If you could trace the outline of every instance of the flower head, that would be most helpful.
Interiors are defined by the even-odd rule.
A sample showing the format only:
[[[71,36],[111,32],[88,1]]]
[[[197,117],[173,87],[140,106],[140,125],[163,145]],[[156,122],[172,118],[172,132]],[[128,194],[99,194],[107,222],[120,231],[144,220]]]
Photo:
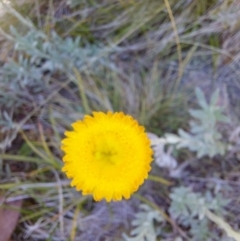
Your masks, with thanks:
[[[71,186],[75,186],[77,190],[81,190],[84,195],[92,194],[95,200],[98,201],[105,198],[107,201],[116,200],[121,200],[123,197],[127,199],[137,190],[147,177],[152,159],[152,150],[150,146],[150,141],[144,131],[144,128],[137,123],[132,117],[121,112],[112,113],[94,112],[92,116],[86,115],[82,121],[78,121],[72,124],[74,130],[65,132],[66,137],[62,142],[62,150],[66,153],[63,158],[64,164],[63,170],[70,179],[72,179]]]

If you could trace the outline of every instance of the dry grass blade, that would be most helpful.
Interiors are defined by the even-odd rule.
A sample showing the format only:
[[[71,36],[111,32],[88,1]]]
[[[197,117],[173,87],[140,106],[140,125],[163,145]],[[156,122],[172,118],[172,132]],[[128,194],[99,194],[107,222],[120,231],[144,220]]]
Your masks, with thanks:
[[[179,68],[179,72],[178,77],[182,76],[182,53],[180,41],[177,28],[173,14],[171,7],[168,0],[164,0],[169,16],[175,36],[177,48],[178,54]]]
[[[213,222],[216,224],[227,233],[228,237],[231,238],[235,239],[235,241],[240,241],[240,233],[239,233],[232,229],[230,225],[225,221],[221,218],[216,215],[212,212],[208,210],[206,210],[205,213],[208,218]]]

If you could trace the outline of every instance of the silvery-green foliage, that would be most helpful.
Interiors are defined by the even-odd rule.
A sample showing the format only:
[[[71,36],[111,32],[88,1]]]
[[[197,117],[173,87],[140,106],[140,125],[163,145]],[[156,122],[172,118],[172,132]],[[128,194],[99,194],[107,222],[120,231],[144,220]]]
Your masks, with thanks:
[[[170,207],[170,211],[171,215],[173,218],[178,220],[181,224],[185,226],[189,226],[190,225],[192,220],[196,217],[200,219],[202,219],[204,215],[205,200],[200,194],[191,192],[188,188],[182,187],[178,187],[180,188],[175,188],[171,194],[170,195],[171,200],[172,198],[172,202]]]
[[[163,219],[159,212],[156,210],[151,209],[148,205],[142,205],[139,207],[143,210],[136,214],[136,218],[132,221],[132,225],[135,227],[130,234],[134,237],[129,237],[125,234],[123,234],[123,237],[125,241],[156,241],[157,236],[160,232],[160,230],[157,230],[154,226],[154,221],[161,222],[163,222]]]
[[[9,81],[9,88],[14,88],[13,83],[10,82],[11,78],[21,79],[21,82],[19,82],[20,87],[24,88],[27,85],[32,86],[36,83],[34,82],[37,81],[42,77],[41,70],[42,69],[38,68],[31,63],[31,59],[26,58],[21,55],[21,53],[18,57],[17,61],[13,59],[11,59],[5,64],[1,70],[1,73],[4,74],[5,80],[5,81]],[[29,82],[29,80],[30,79],[33,81]]]
[[[32,24],[28,24],[32,26],[27,32],[26,34],[21,34],[13,27],[10,28],[11,36],[11,41],[14,41],[14,47],[16,58],[11,58],[4,64],[0,70],[0,82],[3,88],[0,88],[0,106],[15,107],[21,106],[21,104],[32,102],[38,103],[46,96],[51,90],[52,84],[51,77],[55,72],[60,76],[62,81],[70,79],[74,80],[73,67],[80,71],[88,70],[93,72],[104,66],[109,66],[106,55],[110,52],[110,48],[106,48],[102,46],[92,44],[82,41],[80,37],[72,38],[71,37],[63,38],[53,31],[48,35],[41,31],[34,28]]]
[[[217,154],[223,155],[226,151],[227,145],[221,141],[222,137],[221,133],[217,129],[217,123],[222,122],[230,122],[227,116],[223,114],[223,110],[222,107],[217,105],[219,98],[219,91],[217,90],[213,93],[209,105],[202,91],[198,88],[196,88],[196,93],[197,99],[201,109],[190,109],[189,112],[194,119],[189,122],[190,126],[190,132],[187,132],[179,128],[178,135],[170,134],[166,134],[166,139],[168,143],[175,144],[177,148],[188,148],[189,150],[197,152],[197,156],[201,157],[205,155],[209,155],[211,157]]]
[[[178,223],[186,227],[190,227],[190,232],[193,236],[193,240],[195,241],[208,240],[212,240],[213,234],[212,235],[208,224],[208,220],[205,216],[205,210],[208,209],[217,212],[222,212],[223,208],[230,200],[225,199],[219,194],[214,197],[212,195],[209,191],[204,195],[197,193],[192,192],[189,188],[183,187],[179,187],[174,189],[170,195],[172,201],[170,206],[169,211],[173,219],[177,220]]]
[[[7,111],[4,111],[0,112],[0,126],[3,126],[0,128],[0,132],[3,133],[4,133],[10,130],[15,129],[15,128],[17,124],[15,122],[14,124],[13,117],[13,113],[8,113]]]
[[[0,102],[6,106],[11,108],[11,107],[15,106],[17,107],[23,103],[27,103],[32,100],[31,97],[35,94],[41,91],[47,91],[48,87],[47,83],[44,79],[44,71],[40,68],[38,68],[35,64],[31,63],[31,59],[24,57],[20,54],[17,60],[11,59],[1,68],[0,73],[0,79],[3,84],[4,82],[7,89],[0,91]]]
[[[192,220],[191,225],[190,234],[194,237],[194,241],[210,241],[211,239],[210,231],[208,226],[209,224],[209,220],[206,218],[205,218],[200,221],[198,220]]]
[[[14,139],[15,139],[17,134],[16,130],[18,126],[18,124],[13,121],[13,113],[8,113],[8,112],[4,110],[1,112],[0,110],[0,146],[0,150],[3,150],[10,146],[10,145]]]
[[[18,51],[22,51],[27,54],[36,59],[41,58],[46,60],[51,61],[52,65],[55,69],[63,70],[63,68],[68,68],[74,66],[80,70],[87,65],[91,64],[98,60],[99,61],[98,55],[104,51],[108,51],[102,47],[104,46],[91,45],[85,42],[81,41],[81,37],[77,37],[74,39],[70,37],[64,38],[60,37],[56,32],[52,31],[50,36],[48,36],[42,32],[34,29],[29,30],[26,35],[23,36],[19,34],[15,28],[11,27],[11,32],[16,42],[15,45],[15,49]]]
[[[210,192],[206,192],[204,196],[199,193],[195,193],[190,190],[189,188],[183,187],[179,187],[174,189],[170,195],[171,200],[172,198],[172,202],[170,208],[170,212],[172,216],[176,219],[183,221],[183,220],[188,219],[188,222],[187,220],[185,221],[188,225],[192,218],[196,218],[201,219],[204,217],[204,211],[206,208],[217,212],[221,211],[224,206],[229,202],[225,199],[219,194],[214,197],[212,195]]]

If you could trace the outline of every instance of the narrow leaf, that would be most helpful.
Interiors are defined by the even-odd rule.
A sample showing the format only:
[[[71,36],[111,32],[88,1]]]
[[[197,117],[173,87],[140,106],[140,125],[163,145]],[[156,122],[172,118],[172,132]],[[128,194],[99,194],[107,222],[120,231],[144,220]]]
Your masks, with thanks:
[[[195,90],[196,96],[198,100],[199,105],[204,109],[207,109],[208,107],[208,105],[205,97],[202,91],[198,86]]]

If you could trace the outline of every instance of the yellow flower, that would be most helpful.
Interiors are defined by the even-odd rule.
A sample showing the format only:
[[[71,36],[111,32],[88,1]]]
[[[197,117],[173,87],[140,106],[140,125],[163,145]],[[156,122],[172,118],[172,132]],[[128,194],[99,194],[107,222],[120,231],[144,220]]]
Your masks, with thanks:
[[[116,200],[121,200],[123,196],[126,199],[130,198],[131,194],[137,190],[147,177],[152,159],[152,150],[150,146],[150,141],[144,131],[144,128],[137,123],[132,117],[121,112],[112,113],[94,112],[93,117],[87,115],[82,121],[78,121],[72,124],[74,130],[65,132],[66,137],[62,142],[62,150],[66,153],[63,158],[64,164],[63,170],[70,179],[72,179],[71,186],[75,186],[77,190],[81,190],[84,195],[92,194],[95,200],[98,201],[105,198],[107,201]]]

